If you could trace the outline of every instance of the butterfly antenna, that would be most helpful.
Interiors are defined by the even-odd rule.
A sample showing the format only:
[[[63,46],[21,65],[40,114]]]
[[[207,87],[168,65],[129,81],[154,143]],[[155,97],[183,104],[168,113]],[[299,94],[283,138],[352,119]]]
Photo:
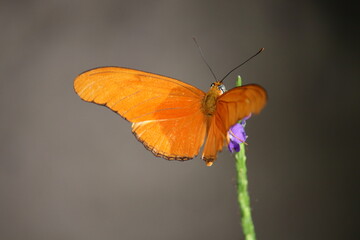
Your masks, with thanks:
[[[258,52],[239,65],[237,66],[225,75],[220,81],[220,83],[222,83],[224,79],[228,76],[234,71],[243,65],[247,62],[249,61],[256,56],[261,53],[264,49],[265,48],[261,48]]]
[[[194,36],[193,39],[198,49],[203,60],[209,69],[215,79],[216,82],[217,80],[217,78],[210,66],[207,62],[199,45],[197,42],[196,38]]]

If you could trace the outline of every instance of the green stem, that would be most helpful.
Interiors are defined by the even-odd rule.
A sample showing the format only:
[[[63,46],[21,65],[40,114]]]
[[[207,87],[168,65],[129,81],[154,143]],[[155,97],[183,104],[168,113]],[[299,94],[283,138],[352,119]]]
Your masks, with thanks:
[[[246,240],[256,240],[254,225],[252,219],[250,203],[250,199],[248,191],[247,169],[246,165],[245,144],[241,142],[240,147],[240,152],[236,153],[235,156],[236,161],[237,179],[238,202],[240,207],[241,213],[241,220],[243,232]],[[237,86],[241,86],[242,81],[239,75],[237,81]]]

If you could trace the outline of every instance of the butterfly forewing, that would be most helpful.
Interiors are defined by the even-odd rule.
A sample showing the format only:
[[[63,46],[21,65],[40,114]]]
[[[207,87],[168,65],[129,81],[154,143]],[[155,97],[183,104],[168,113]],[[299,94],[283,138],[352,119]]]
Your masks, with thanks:
[[[267,98],[266,91],[261,86],[253,84],[237,87],[232,89],[220,96],[217,102],[217,113],[222,117],[224,125],[227,130],[234,124],[238,121],[251,114],[252,113],[259,113],[265,105]]]

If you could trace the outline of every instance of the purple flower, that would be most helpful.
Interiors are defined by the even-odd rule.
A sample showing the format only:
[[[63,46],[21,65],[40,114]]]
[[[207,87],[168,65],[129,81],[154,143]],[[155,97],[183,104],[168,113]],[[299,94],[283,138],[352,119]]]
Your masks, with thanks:
[[[228,148],[231,153],[238,152],[240,151],[240,144],[245,142],[247,138],[247,136],[245,130],[246,120],[250,118],[251,117],[251,113],[250,115],[244,118],[238,123],[235,124],[231,127],[230,128],[227,135],[228,141]]]

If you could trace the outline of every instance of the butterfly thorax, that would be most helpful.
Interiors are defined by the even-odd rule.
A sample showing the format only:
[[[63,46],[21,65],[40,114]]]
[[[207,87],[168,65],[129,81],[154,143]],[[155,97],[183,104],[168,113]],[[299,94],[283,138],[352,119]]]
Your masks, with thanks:
[[[216,82],[212,84],[210,89],[204,97],[202,101],[202,110],[204,113],[205,114],[210,116],[213,115],[216,110],[216,103],[218,98],[224,91],[224,86],[220,83]]]

